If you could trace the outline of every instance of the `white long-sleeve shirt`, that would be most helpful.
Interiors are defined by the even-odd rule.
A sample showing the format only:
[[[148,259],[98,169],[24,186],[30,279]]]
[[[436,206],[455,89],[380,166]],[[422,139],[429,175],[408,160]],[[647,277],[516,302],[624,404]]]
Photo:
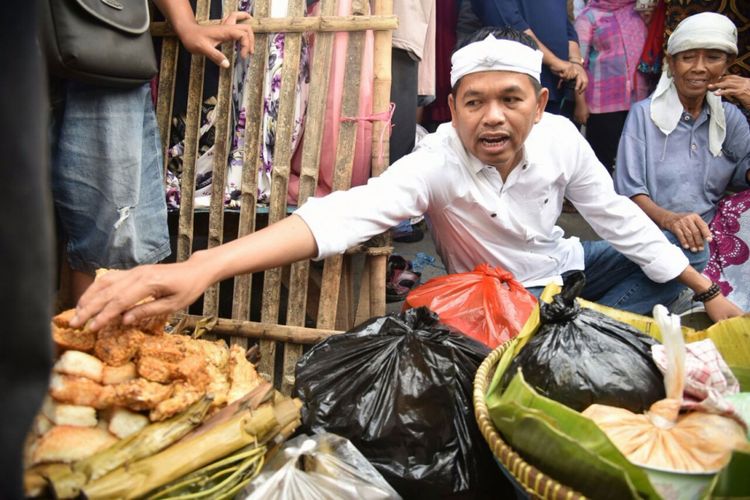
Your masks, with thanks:
[[[615,193],[610,175],[596,158],[591,148],[568,119],[545,113],[541,121],[532,128],[524,147],[524,158],[503,182],[496,168],[484,164],[466,151],[451,124],[444,124],[420,142],[416,150],[395,163],[380,176],[370,179],[367,185],[333,193],[323,198],[313,198],[295,212],[307,223],[316,241],[320,258],[342,252],[410,217],[427,214],[437,249],[449,273],[470,271],[479,263],[504,267],[527,287],[545,285],[551,281],[560,282],[560,275],[569,270],[582,270],[584,266],[583,248],[577,237],[564,238],[563,230],[556,225],[564,198],[569,199],[595,231],[618,250],[640,266],[648,277],[657,282],[665,282],[677,277],[689,264],[681,249],[669,243],[660,230],[631,200]]]

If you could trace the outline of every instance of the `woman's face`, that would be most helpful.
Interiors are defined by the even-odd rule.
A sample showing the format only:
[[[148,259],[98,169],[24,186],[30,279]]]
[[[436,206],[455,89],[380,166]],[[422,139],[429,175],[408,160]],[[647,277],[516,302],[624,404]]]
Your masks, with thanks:
[[[679,95],[684,98],[691,99],[704,97],[708,89],[708,84],[716,82],[725,72],[731,63],[729,55],[721,50],[711,49],[691,49],[671,56],[667,56],[670,69]]]

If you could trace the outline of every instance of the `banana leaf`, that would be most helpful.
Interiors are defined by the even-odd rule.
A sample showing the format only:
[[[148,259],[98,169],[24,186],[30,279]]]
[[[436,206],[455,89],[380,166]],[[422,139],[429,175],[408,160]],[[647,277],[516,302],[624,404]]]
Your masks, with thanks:
[[[491,393],[487,399],[490,416],[509,444],[530,463],[549,475],[592,498],[636,498],[659,499],[658,495],[651,485],[645,472],[628,461],[591,420],[563,405],[536,393],[524,380],[520,371],[514,378],[504,393]]]
[[[730,462],[717,476],[712,485],[712,491],[710,495],[711,499],[739,498],[750,499],[750,454],[736,450],[732,455]]]

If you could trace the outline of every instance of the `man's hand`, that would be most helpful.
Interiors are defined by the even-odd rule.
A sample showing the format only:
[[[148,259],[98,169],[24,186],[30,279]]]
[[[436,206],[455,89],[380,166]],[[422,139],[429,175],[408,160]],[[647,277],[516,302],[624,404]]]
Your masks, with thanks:
[[[573,117],[574,121],[579,124],[584,125],[586,124],[589,118],[590,114],[588,106],[585,99],[581,98],[576,100],[576,102]]]
[[[662,228],[670,231],[675,235],[684,249],[688,249],[693,252],[703,251],[705,241],[710,243],[712,236],[709,227],[697,213],[681,213],[669,212],[662,220],[660,224]]]
[[[223,19],[221,25],[206,25],[202,26],[194,22],[181,25],[174,27],[181,42],[189,52],[206,56],[216,64],[224,68],[228,68],[230,64],[222,52],[216,47],[223,42],[236,41],[240,43],[240,53],[243,58],[254,52],[254,35],[250,24],[238,24],[238,21],[251,19],[250,13],[242,12],[234,12]]]
[[[713,91],[717,95],[725,97],[734,102],[738,103],[745,108],[750,110],[750,79],[735,75],[723,75],[716,83],[712,83],[708,85],[709,90]]]
[[[570,80],[576,78],[576,71],[573,63],[556,58],[549,64],[551,72],[563,80]]]
[[[581,64],[573,64],[574,69],[575,73],[575,89],[578,94],[582,94],[585,90],[588,85],[588,76],[586,71]]]
[[[86,324],[87,329],[95,331],[110,323],[117,323],[120,319],[125,326],[142,318],[170,313],[187,306],[195,301],[210,283],[204,283],[204,276],[194,262],[189,260],[181,263],[169,264],[143,265],[127,271],[110,271],[100,277],[91,285],[78,302],[75,316],[70,323],[72,327],[81,327]],[[141,301],[152,296],[154,300],[137,305]]]
[[[721,294],[720,294],[715,297],[705,302],[704,305],[706,313],[712,321],[717,322],[729,318],[743,315],[744,313],[740,308]]]

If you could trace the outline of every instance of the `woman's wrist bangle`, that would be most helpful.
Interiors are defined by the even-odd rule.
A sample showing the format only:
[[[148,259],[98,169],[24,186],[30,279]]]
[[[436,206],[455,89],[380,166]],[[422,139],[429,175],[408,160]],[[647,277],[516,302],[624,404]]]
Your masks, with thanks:
[[[711,285],[706,291],[699,293],[695,293],[693,296],[693,302],[702,302],[704,303],[712,299],[721,294],[721,290],[718,284],[713,281]]]

